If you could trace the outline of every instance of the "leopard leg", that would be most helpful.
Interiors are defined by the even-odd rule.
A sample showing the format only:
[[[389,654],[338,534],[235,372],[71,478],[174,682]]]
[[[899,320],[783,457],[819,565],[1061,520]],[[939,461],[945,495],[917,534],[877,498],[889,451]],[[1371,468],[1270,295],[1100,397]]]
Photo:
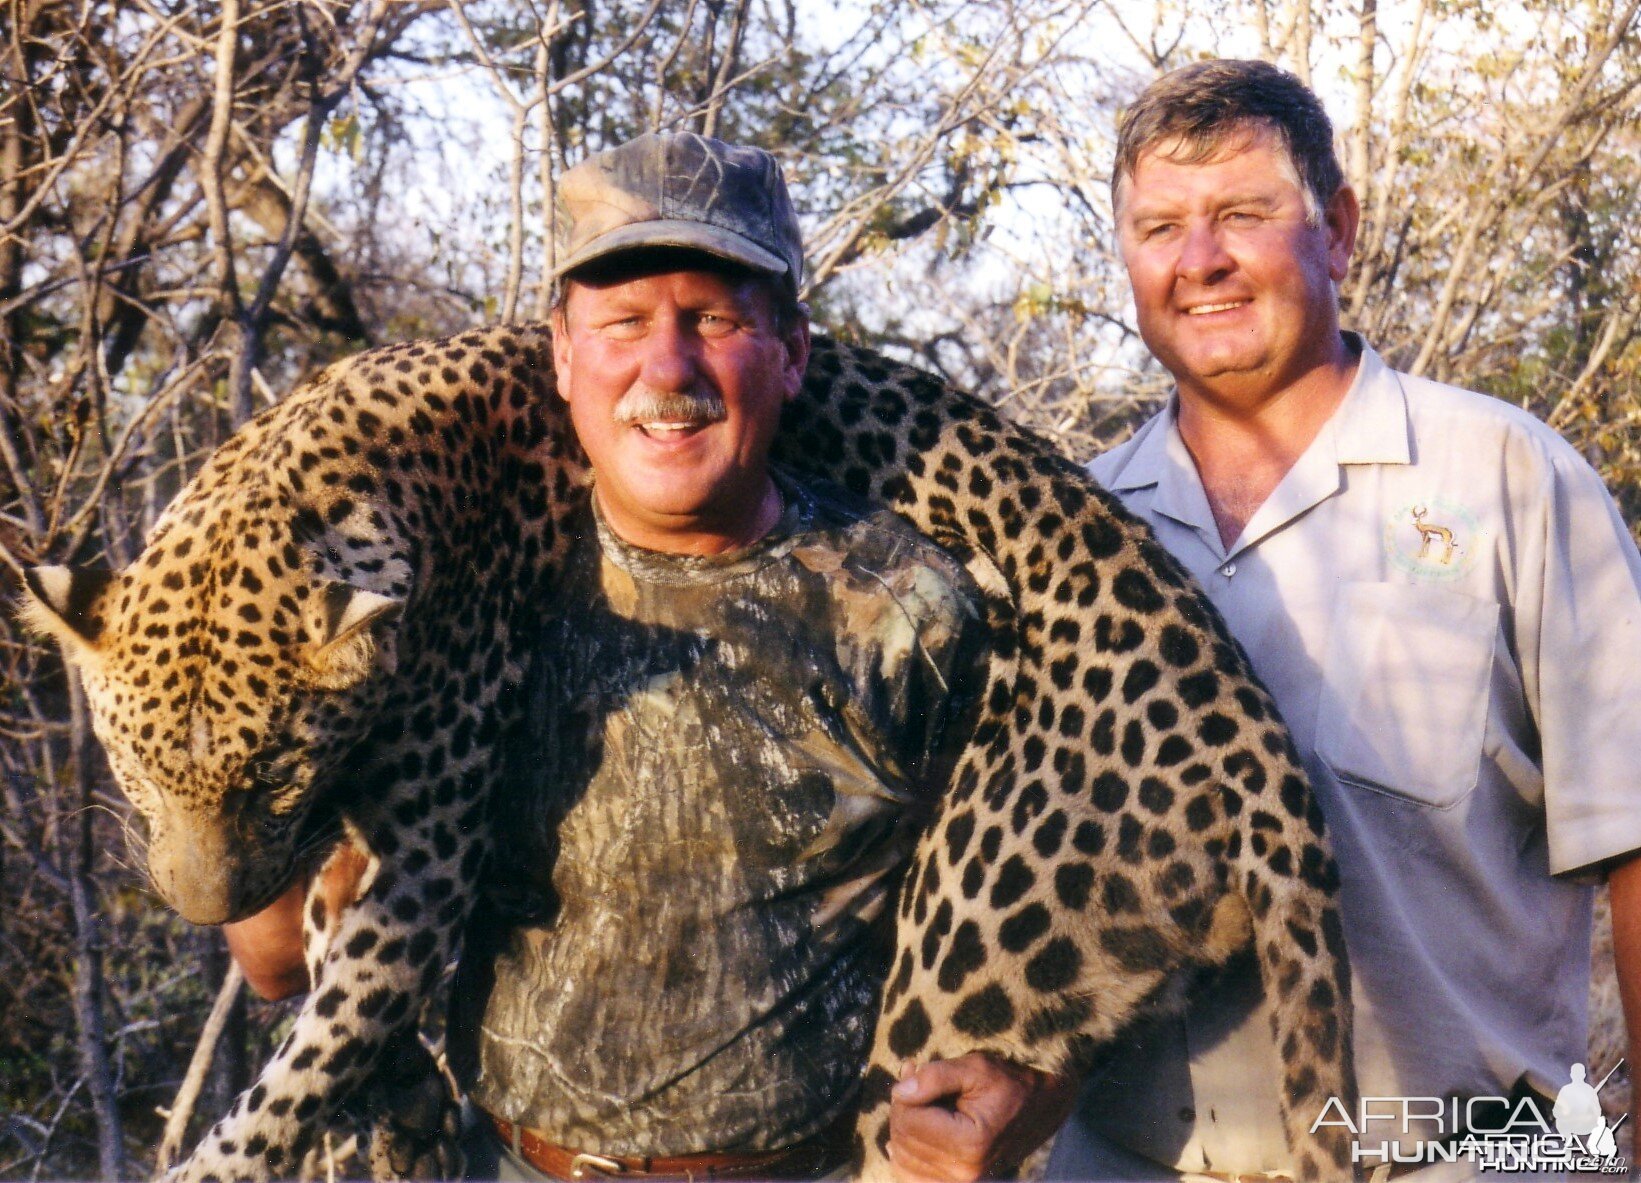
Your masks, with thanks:
[[[461,1148],[461,1114],[453,1084],[417,1031],[407,1028],[394,1035],[366,1089],[363,1102],[369,1126],[367,1161],[372,1180],[442,1180],[462,1178],[466,1161]]]
[[[363,1088],[379,1065],[398,1033],[410,1030],[451,956],[482,855],[478,832],[455,837],[462,830],[435,812],[428,817],[424,848],[439,853],[413,874],[373,860],[363,879],[360,898],[343,908],[318,957],[314,988],[305,1000],[294,1027],[254,1085],[205,1136],[189,1158],[165,1176],[170,1183],[193,1183],[209,1179],[268,1180],[293,1176],[346,1100]],[[417,1171],[427,1163],[454,1174],[455,1162],[396,1136],[384,1142],[386,1162],[409,1161]],[[448,1122],[443,1110],[431,1103],[418,1107],[411,1128],[442,1134]],[[433,829],[450,837],[435,841]]]

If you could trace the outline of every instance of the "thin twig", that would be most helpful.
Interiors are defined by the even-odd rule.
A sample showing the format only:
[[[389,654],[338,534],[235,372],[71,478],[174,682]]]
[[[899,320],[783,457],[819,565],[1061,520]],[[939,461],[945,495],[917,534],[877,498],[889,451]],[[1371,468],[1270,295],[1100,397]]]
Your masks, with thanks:
[[[165,1126],[157,1154],[157,1170],[164,1173],[176,1162],[190,1121],[219,1043],[243,984],[243,974],[238,962],[230,959],[229,967],[195,1047],[183,1080],[166,1116]]]

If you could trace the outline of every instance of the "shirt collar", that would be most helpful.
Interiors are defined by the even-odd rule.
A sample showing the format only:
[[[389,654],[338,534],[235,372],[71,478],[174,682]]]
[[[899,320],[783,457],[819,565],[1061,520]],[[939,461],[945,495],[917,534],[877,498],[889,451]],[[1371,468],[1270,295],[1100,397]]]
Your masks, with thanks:
[[[1119,471],[1110,478],[1109,487],[1118,493],[1160,484],[1175,462],[1170,441],[1177,442],[1183,459],[1189,460],[1177,430],[1177,393],[1170,396],[1161,411],[1143,424],[1135,434],[1129,455]]]
[[[1350,388],[1333,417],[1335,458],[1339,464],[1407,464],[1411,462],[1411,429],[1405,393],[1400,378],[1358,334],[1346,332],[1345,337],[1359,352],[1357,371]]]
[[[1340,488],[1339,466],[1350,464],[1408,464],[1411,458],[1410,431],[1406,399],[1399,377],[1359,335],[1347,332],[1346,338],[1358,353],[1357,371],[1339,407],[1244,531],[1226,557],[1250,545]],[[1177,428],[1178,393],[1174,394],[1162,412],[1141,428],[1127,462],[1111,481],[1112,491],[1121,492],[1155,486],[1151,509],[1197,531],[1218,552],[1218,532],[1193,460]]]
[[[1358,352],[1358,368],[1342,402],[1311,447],[1320,444],[1331,450],[1338,464],[1411,463],[1411,430],[1405,394],[1399,376],[1359,334],[1347,331],[1343,334]],[[1163,486],[1184,466],[1194,476],[1194,466],[1177,428],[1178,393],[1173,394],[1161,412],[1139,430],[1130,457],[1110,483],[1113,491],[1128,491],[1154,485]]]
[[[1152,509],[1198,531],[1214,532],[1213,516],[1194,463],[1177,427],[1178,397],[1176,393],[1169,399],[1162,412],[1142,427],[1127,462],[1111,482],[1112,491],[1119,492],[1155,486]]]

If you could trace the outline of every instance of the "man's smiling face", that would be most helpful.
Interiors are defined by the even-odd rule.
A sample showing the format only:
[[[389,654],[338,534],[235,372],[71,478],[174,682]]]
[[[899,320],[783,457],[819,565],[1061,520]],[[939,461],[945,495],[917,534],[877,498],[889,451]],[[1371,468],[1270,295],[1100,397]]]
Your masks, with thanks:
[[[1168,143],[1140,154],[1134,171],[1120,183],[1116,216],[1119,242],[1133,290],[1139,330],[1148,347],[1179,382],[1182,392],[1246,405],[1281,392],[1337,349],[1337,316],[1333,284],[1345,276],[1355,230],[1355,201],[1343,188],[1314,221],[1309,216],[1305,191],[1277,133],[1255,125],[1204,160],[1186,163]]]
[[[704,265],[698,268],[627,267],[596,278],[571,280],[555,327],[554,350],[558,388],[596,475],[596,497],[609,525],[626,541],[651,549],[687,553],[711,553],[751,543],[766,528],[772,490],[766,459],[785,402],[797,392],[807,360],[808,330],[801,323],[782,332],[768,287],[758,280]]]

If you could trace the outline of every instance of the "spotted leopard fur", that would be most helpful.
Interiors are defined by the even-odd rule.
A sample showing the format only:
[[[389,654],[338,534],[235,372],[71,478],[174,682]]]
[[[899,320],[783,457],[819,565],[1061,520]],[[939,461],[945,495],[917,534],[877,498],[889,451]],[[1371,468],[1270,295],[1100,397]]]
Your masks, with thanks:
[[[150,825],[150,865],[158,891],[189,918],[214,923],[260,908],[342,833],[371,856],[360,899],[333,919],[316,907],[308,927],[315,989],[258,1081],[211,1130],[176,1177],[265,1179],[295,1172],[332,1109],[359,1091],[391,1040],[402,1038],[453,952],[486,848],[485,800],[516,674],[513,651],[551,587],[586,474],[552,385],[546,328],[499,328],[379,349],[336,364],[225,443],[157,524],[142,557],[119,574],[42,567],[29,574],[31,621],[57,638],[84,680],[96,727],[121,786]],[[994,642],[979,725],[904,881],[894,961],[863,1089],[857,1153],[864,1177],[886,1179],[887,1094],[903,1063],[986,1049],[1045,1070],[1080,1070],[1129,1022],[1172,997],[1170,984],[1252,945],[1272,999],[1288,1136],[1302,1179],[1348,1175],[1347,1144],[1308,1122],[1329,1095],[1350,1098],[1348,988],[1324,828],[1285,729],[1216,615],[1172,559],[1073,464],[981,402],[867,352],[821,341],[777,445],[780,461],[887,503],[965,559],[985,590]]]

